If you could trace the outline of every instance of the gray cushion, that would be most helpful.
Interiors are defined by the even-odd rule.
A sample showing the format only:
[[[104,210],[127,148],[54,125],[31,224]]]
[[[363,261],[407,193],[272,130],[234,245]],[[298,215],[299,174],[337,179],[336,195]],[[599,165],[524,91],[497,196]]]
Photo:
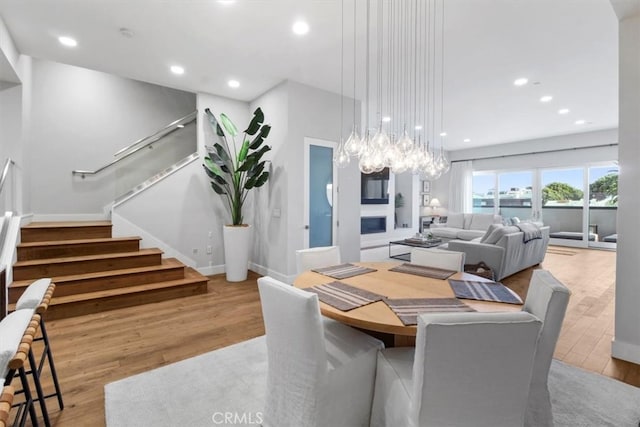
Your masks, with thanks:
[[[460,230],[460,229],[457,228],[444,227],[440,228],[430,229],[430,232],[434,237],[450,239],[456,239]]]
[[[471,219],[470,225],[468,227],[469,229],[476,230],[488,230],[489,226],[495,223],[494,216],[493,214],[474,214]]]
[[[483,237],[484,231],[480,230],[459,230],[457,233],[457,238],[463,240],[469,241],[479,237]]]

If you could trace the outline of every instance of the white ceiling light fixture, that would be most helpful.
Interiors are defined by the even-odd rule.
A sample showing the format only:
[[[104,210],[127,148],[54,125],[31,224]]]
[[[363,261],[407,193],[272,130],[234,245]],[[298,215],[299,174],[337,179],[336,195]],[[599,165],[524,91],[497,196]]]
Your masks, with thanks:
[[[77,42],[74,38],[67,36],[59,36],[58,39],[59,43],[67,47],[76,47],[78,43]]]
[[[302,20],[295,21],[292,27],[292,31],[297,35],[305,35],[309,32],[310,28],[308,23],[307,22]]]
[[[235,0],[217,0],[217,4],[218,3],[222,5],[226,5],[224,6],[230,5],[235,3]]]
[[[227,84],[230,88],[239,88],[240,86],[240,82],[234,79],[232,79],[228,81]]]
[[[362,138],[355,138],[356,120],[354,116],[354,130],[341,149],[350,156],[357,157],[360,171],[366,174],[380,171],[386,167],[395,173],[412,172],[427,180],[435,180],[451,168],[443,147],[445,125],[444,121],[445,35],[445,0],[411,0],[392,2],[359,2],[366,5],[364,11],[357,11],[357,0],[349,0],[353,6],[353,31],[355,40],[356,28],[366,27],[366,43],[362,64],[365,86],[363,107],[366,123],[362,124]],[[354,40],[354,65],[357,58]],[[341,61],[341,77],[345,68]],[[344,0],[342,0],[342,12],[344,16]],[[419,127],[410,123],[423,123]],[[342,22],[344,40],[344,17]]]
[[[563,108],[558,110],[558,114],[563,115],[567,114],[571,111],[567,108]]]
[[[512,83],[516,86],[523,86],[527,84],[528,83],[528,79],[526,78],[518,78]]]
[[[173,65],[170,67],[170,71],[175,74],[178,75],[182,75],[185,73],[185,69],[181,66],[177,65]]]
[[[471,142],[471,139],[467,138],[466,138],[462,141],[466,143]]]
[[[445,132],[441,132],[439,135],[442,137],[447,136],[447,133]]]
[[[575,123],[577,125],[584,125],[586,122],[586,120],[580,119],[581,120],[576,120]]]
[[[545,95],[540,98],[540,102],[545,103],[546,103],[550,102],[553,98],[553,96],[549,95]]]

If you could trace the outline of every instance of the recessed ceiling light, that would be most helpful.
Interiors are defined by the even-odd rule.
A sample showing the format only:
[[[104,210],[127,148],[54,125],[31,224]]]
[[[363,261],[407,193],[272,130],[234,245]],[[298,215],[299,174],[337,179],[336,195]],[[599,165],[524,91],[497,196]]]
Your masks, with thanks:
[[[422,130],[422,126],[420,125],[416,125],[415,128],[415,130]]]
[[[58,39],[59,42],[63,45],[69,47],[76,47],[77,45],[77,41],[74,39],[70,37],[66,36],[60,36]]]
[[[522,86],[527,84],[528,83],[528,79],[526,78],[519,78],[514,81],[514,85],[518,86]]]
[[[391,117],[387,116],[386,116],[382,118],[382,122],[389,122],[391,121]]]
[[[185,71],[183,67],[176,65],[174,65],[170,67],[171,72],[175,74],[180,75],[184,74]]]
[[[466,143],[471,142],[471,140],[472,139],[467,138],[462,141]]]
[[[582,125],[586,123],[586,120],[580,119],[581,120],[576,120],[575,123],[577,125]]]
[[[240,86],[240,82],[232,79],[233,80],[229,80],[227,83],[230,88],[238,88]]]
[[[443,136],[447,136],[447,133],[445,132],[442,132],[438,135],[445,137]]]
[[[567,114],[571,111],[567,108],[563,108],[559,110],[558,109],[558,114]]]
[[[550,102],[553,98],[553,96],[549,95],[545,95],[540,98],[540,102],[547,103],[545,102]]]
[[[292,30],[295,34],[300,35],[304,35],[308,33],[310,28],[308,23],[304,21],[297,21],[292,25]]]
[[[229,5],[235,3],[235,0],[217,0],[218,3],[224,5]]]

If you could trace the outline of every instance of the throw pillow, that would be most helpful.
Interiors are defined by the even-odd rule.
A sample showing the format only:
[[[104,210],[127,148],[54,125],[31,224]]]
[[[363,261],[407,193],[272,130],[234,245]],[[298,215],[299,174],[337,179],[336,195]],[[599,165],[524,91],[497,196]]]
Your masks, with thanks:
[[[487,238],[484,243],[489,244],[495,244],[504,236],[508,234],[520,232],[519,228],[515,226],[503,226],[495,229]]]
[[[490,224],[484,236],[480,239],[480,243],[486,243],[487,239],[490,237],[494,230],[499,229],[497,228],[501,228],[504,226],[501,224]]]

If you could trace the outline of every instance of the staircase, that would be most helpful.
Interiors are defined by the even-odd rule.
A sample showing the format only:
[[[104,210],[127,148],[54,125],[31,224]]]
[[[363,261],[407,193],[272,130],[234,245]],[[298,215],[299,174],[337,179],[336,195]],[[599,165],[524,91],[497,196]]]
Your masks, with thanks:
[[[107,221],[91,222],[35,222],[21,228],[21,243],[17,248],[17,261],[13,267],[13,282],[9,287],[10,310],[29,284],[38,278],[50,277],[56,285],[56,291],[46,314],[46,319],[58,319],[171,299],[198,294],[206,293],[208,279],[174,258],[163,259],[161,249],[139,249],[140,237],[111,237],[112,224]]]

